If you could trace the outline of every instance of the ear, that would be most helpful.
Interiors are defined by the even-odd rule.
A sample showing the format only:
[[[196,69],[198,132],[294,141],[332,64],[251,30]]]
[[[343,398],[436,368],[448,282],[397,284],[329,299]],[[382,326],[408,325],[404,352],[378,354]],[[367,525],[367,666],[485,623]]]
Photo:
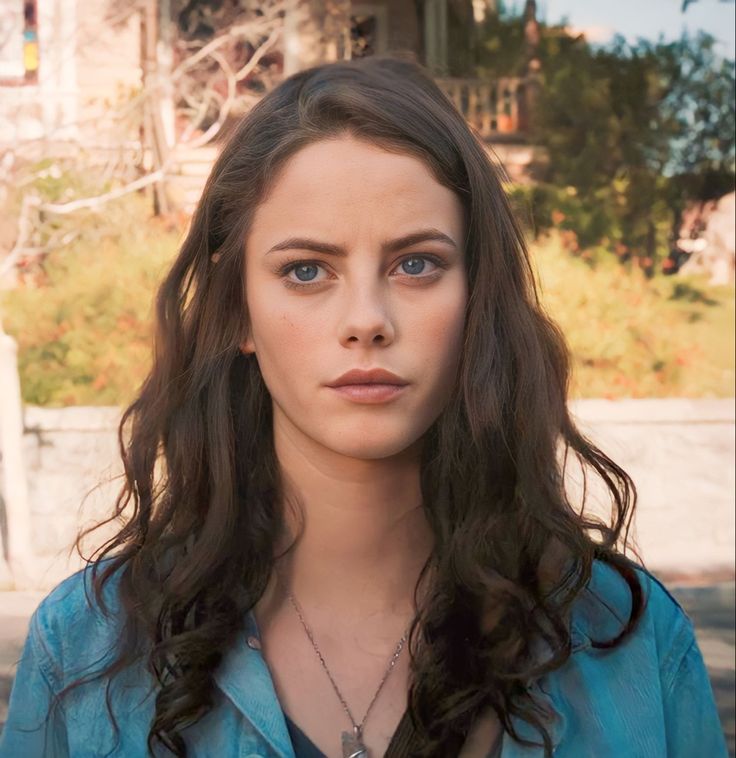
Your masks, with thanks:
[[[255,346],[253,341],[249,332],[247,336],[240,344],[240,351],[245,355],[251,354],[255,354]]]

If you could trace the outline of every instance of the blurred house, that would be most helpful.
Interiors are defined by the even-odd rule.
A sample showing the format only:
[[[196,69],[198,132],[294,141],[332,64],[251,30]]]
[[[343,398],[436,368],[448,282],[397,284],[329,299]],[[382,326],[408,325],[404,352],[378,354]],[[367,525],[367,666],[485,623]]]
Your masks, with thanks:
[[[41,139],[57,142],[94,140],[104,134],[108,115],[113,107],[129,100],[141,83],[139,19],[129,13],[116,13],[107,0],[0,0],[0,148]]]
[[[732,192],[716,199],[707,201],[694,201],[687,204],[683,212],[674,249],[665,261],[665,272],[672,273],[678,270],[684,274],[708,274],[710,285],[726,285],[734,282],[736,269],[736,193]]]
[[[281,78],[314,64],[380,54],[401,54],[425,65],[483,140],[493,145],[513,179],[522,177],[538,156],[526,139],[537,72],[532,64],[528,75],[485,82],[474,77],[478,22],[488,13],[496,12],[495,0],[283,0],[230,2],[167,0],[144,0],[135,4],[122,0],[0,0],[0,149],[15,150],[22,145],[26,155],[49,156],[50,146],[74,156],[82,149],[103,163],[116,154],[140,172],[163,166],[174,177],[172,194],[175,204],[190,206],[198,193],[228,123]],[[222,46],[199,67],[206,73],[216,68],[221,80],[195,83],[182,93],[183,76],[173,79],[185,58],[223,35],[233,34],[232,44]],[[231,92],[223,70],[240,71],[268,35],[268,24],[278,27],[278,40]],[[250,33],[238,38],[233,31],[242,28],[245,11],[263,33],[260,41]],[[536,21],[534,0],[527,0],[528,40],[533,41]],[[154,81],[156,97],[140,98],[141,91],[150,91]],[[139,104],[154,102],[153,110],[145,114]],[[193,81],[196,69],[187,69],[186,74]],[[225,100],[229,113],[221,112]]]

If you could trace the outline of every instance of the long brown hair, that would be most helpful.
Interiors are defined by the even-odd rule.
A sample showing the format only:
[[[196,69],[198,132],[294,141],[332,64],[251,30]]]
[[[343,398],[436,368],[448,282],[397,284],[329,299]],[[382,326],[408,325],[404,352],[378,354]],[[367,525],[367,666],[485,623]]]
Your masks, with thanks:
[[[244,241],[255,210],[286,160],[307,144],[346,133],[382,147],[419,157],[462,201],[467,219],[466,259],[469,293],[459,378],[448,405],[425,435],[421,472],[424,507],[435,538],[433,586],[418,607],[411,631],[412,676],[409,697],[417,756],[455,755],[479,712],[492,707],[512,737],[528,745],[515,730],[512,715],[537,727],[547,755],[552,755],[551,738],[527,685],[564,664],[572,652],[567,613],[590,578],[594,558],[611,563],[630,585],[633,599],[631,618],[617,638],[593,644],[613,647],[633,629],[644,607],[634,563],[624,555],[636,496],[631,478],[577,430],[567,410],[569,356],[561,333],[541,308],[523,234],[509,204],[496,166],[460,114],[421,66],[401,59],[372,58],[315,67],[290,77],[263,98],[240,122],[214,165],[184,244],[157,294],[154,362],[136,400],[125,411],[118,431],[125,481],[111,516],[125,525],[92,556],[95,597],[104,610],[103,585],[119,570],[120,601],[127,617],[114,662],[95,676],[111,677],[143,655],[158,689],[147,745],[162,743],[178,756],[187,755],[181,731],[212,709],[215,670],[271,577],[283,521],[278,505],[282,494],[273,446],[271,400],[254,357],[240,353],[248,318],[244,281]],[[600,479],[612,498],[609,524],[580,511],[566,491],[566,467],[569,456]],[[540,636],[552,652],[542,661],[532,654]]]

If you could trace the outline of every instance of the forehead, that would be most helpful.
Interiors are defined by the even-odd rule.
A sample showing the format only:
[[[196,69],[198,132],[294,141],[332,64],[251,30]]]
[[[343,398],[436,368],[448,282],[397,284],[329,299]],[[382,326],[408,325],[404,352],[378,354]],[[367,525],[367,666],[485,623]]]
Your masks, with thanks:
[[[279,232],[294,224],[320,225],[322,232],[357,231],[356,226],[378,228],[412,225],[447,226],[444,230],[462,236],[462,206],[456,194],[440,184],[424,161],[410,154],[393,152],[350,136],[316,142],[304,147],[289,159],[278,173],[265,198],[256,211],[251,230],[252,236],[260,238],[271,231]]]

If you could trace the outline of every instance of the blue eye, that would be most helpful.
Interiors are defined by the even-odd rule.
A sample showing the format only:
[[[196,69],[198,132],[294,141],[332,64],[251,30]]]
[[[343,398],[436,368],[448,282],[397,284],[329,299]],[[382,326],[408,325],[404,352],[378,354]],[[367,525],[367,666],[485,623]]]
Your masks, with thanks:
[[[297,278],[301,281],[310,281],[316,276],[317,266],[313,264],[302,264],[292,269],[296,274]],[[313,269],[314,273],[312,276],[307,276],[303,277],[302,274],[306,271],[308,271]]]
[[[404,269],[405,273],[414,274],[419,274],[424,270],[425,264],[427,259],[420,257],[413,257],[404,260],[401,265]],[[414,264],[408,266],[406,264]]]

